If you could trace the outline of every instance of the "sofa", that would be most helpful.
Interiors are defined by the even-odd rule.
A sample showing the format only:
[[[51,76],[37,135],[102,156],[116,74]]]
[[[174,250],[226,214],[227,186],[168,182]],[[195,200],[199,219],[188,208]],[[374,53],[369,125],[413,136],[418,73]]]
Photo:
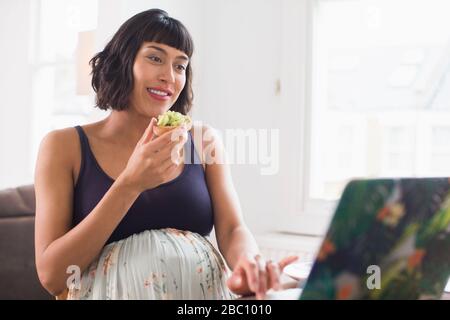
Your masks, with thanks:
[[[0,191],[0,299],[54,299],[41,285],[38,279],[35,263],[34,238],[35,194],[33,185],[27,185],[15,188],[11,188]]]

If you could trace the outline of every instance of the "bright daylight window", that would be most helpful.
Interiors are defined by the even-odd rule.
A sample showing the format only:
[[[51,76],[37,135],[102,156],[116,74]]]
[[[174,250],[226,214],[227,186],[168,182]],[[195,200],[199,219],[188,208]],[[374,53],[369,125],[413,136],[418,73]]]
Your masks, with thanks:
[[[339,197],[347,180],[356,177],[437,176],[450,176],[450,18],[450,0],[386,0],[366,1],[320,0],[314,2],[313,37],[311,115],[311,144],[308,199],[334,200]]]
[[[88,56],[93,50],[97,25],[97,0],[38,0],[33,3],[33,12],[35,19],[32,35],[33,88],[33,154],[37,154],[37,150],[43,135],[51,130],[83,123],[93,112],[94,99],[88,88],[89,76]],[[30,164],[34,167],[35,160]]]

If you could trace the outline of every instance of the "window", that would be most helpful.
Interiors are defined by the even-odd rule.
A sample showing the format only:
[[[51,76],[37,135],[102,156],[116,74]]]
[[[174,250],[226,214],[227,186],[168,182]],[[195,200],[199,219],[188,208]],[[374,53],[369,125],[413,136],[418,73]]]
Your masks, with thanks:
[[[334,207],[347,182],[353,178],[397,177],[404,176],[450,176],[450,40],[450,21],[446,15],[450,10],[450,2],[443,0],[305,0],[307,11],[306,34],[300,42],[310,51],[306,60],[307,80],[305,85],[308,98],[304,106],[308,122],[304,140],[306,144],[301,183],[300,203],[297,207],[301,221],[294,227],[304,233],[320,234],[324,232]]]
[[[33,2],[33,12],[34,24],[32,34],[32,47],[31,58],[33,65],[33,90],[32,94],[33,114],[33,154],[36,155],[39,144],[45,134],[51,130],[87,122],[88,120],[105,114],[94,110],[94,96],[82,88],[89,76],[80,73],[85,72],[89,57],[85,56],[81,62],[80,57],[86,52],[92,53],[94,47],[95,31],[97,27],[97,1],[85,0],[41,0]],[[34,169],[35,159],[31,159],[31,165]]]

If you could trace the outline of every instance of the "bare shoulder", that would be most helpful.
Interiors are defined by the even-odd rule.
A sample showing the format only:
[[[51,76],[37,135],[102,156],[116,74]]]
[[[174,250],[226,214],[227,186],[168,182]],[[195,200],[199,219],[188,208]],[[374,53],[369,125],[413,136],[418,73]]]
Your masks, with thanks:
[[[54,130],[46,134],[42,140],[40,146],[39,151],[39,155],[38,162],[41,157],[51,156],[53,163],[58,163],[62,165],[71,167],[77,159],[77,155],[80,155],[79,148],[79,140],[78,135],[75,128],[71,127],[72,128],[67,128]]]
[[[71,127],[68,128],[58,129],[51,131],[45,135],[43,139],[42,140],[42,144],[48,145],[47,144],[58,146],[68,145],[66,144],[68,143],[72,143],[76,141],[78,136],[78,135],[75,128]]]
[[[70,156],[77,153],[79,150],[80,141],[79,136],[75,127],[69,127],[65,128],[54,130],[46,134],[41,142],[41,146],[47,146],[55,148],[62,148],[66,150],[65,156]],[[98,121],[98,122],[87,124],[82,126],[83,131],[88,135],[97,136],[98,131],[103,127],[103,121]]]
[[[76,184],[80,170],[82,153],[79,135],[74,127],[65,128],[54,130],[46,134],[42,140],[40,145],[38,157],[36,165],[36,170],[51,166],[52,168],[43,171],[54,170],[59,170],[60,174],[70,174],[70,178],[73,186]],[[90,124],[82,127],[85,132],[95,130],[96,124]]]

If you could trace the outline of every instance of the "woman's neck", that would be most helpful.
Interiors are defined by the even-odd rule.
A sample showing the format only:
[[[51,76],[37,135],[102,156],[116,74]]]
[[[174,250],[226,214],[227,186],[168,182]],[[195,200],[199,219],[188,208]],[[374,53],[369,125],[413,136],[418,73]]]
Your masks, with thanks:
[[[104,120],[103,133],[105,136],[112,137],[117,141],[124,144],[129,144],[135,146],[139,140],[150,123],[151,118],[134,113],[130,111],[117,111],[113,110],[109,116]]]

